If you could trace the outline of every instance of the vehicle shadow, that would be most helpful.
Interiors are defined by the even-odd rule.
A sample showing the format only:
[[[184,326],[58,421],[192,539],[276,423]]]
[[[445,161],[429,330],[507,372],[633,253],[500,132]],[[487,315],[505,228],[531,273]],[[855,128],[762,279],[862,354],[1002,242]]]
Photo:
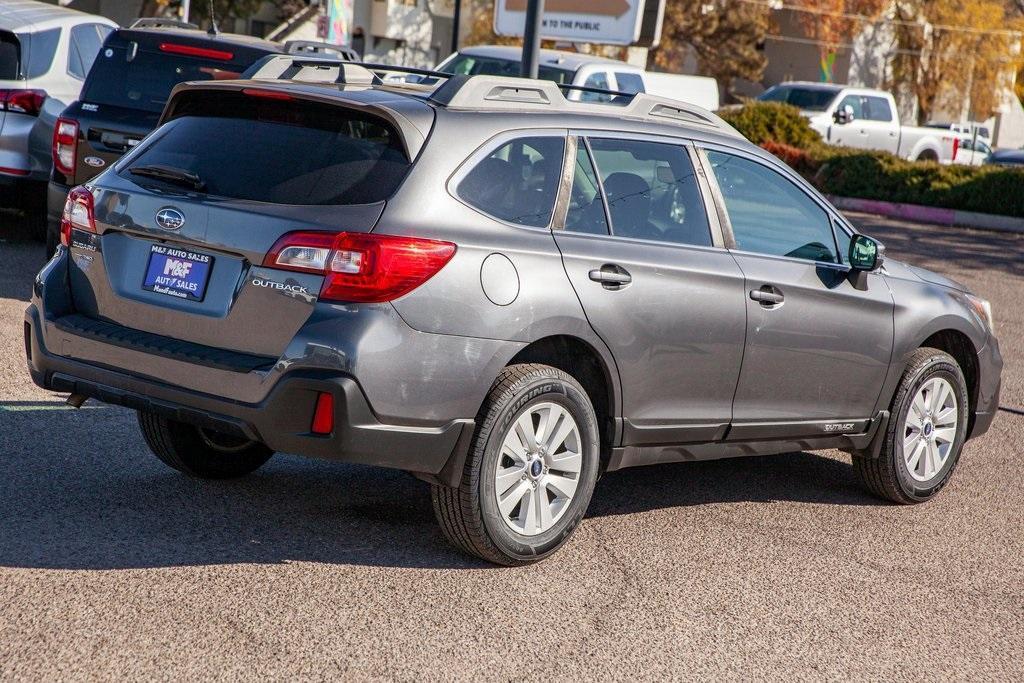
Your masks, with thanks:
[[[20,238],[12,239],[11,231],[7,230],[7,222],[11,214],[0,210],[0,260],[3,264],[0,274],[0,299],[12,299],[28,302],[31,296],[32,287],[36,273],[46,264],[45,249],[43,243]]]
[[[58,402],[0,402],[0,566],[73,569],[121,569],[245,563],[273,564],[294,561],[415,568],[485,568],[491,566],[467,557],[449,547],[435,525],[428,486],[405,473],[280,455],[247,479],[225,482],[195,481],[168,469],[149,453],[138,432],[133,413],[123,409],[89,404],[81,411],[66,409]],[[876,503],[858,491],[848,464],[805,452],[781,456],[649,467],[608,474],[600,483],[589,513],[591,517],[629,514],[656,509],[727,502],[787,500],[821,504],[862,505]]]

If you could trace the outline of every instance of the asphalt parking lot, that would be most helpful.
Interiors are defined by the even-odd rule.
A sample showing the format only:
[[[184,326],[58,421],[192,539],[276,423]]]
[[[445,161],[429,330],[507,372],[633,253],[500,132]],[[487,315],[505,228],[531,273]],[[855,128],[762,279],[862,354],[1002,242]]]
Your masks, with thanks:
[[[867,496],[857,485],[847,455],[831,452],[648,467],[609,475],[600,482],[589,515],[570,543],[550,560],[524,569],[497,569],[451,551],[434,523],[427,486],[401,473],[280,456],[246,480],[225,483],[195,482],[170,471],[147,452],[130,411],[89,404],[77,412],[64,407],[62,397],[33,387],[24,366],[21,323],[33,276],[44,260],[41,245],[13,239],[0,244],[0,679],[169,678],[525,679],[664,678],[762,679],[1021,680],[1024,675],[1024,502],[1020,471],[1024,452],[1024,237],[923,226],[854,215],[862,230],[885,241],[889,255],[951,275],[991,300],[1005,360],[1002,411],[988,434],[968,444],[954,480],[935,501],[920,507],[894,507]],[[0,238],[7,232],[14,217],[0,213]]]

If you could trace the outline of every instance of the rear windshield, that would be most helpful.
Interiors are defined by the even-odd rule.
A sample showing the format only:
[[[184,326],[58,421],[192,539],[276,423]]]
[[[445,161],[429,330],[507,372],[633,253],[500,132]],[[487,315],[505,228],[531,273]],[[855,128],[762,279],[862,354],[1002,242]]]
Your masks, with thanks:
[[[175,54],[153,50],[137,44],[118,45],[107,43],[94,62],[83,92],[82,100],[91,103],[131,108],[152,112],[161,112],[174,86],[185,81],[221,80],[238,78],[250,64]],[[253,61],[263,55],[255,54]]]
[[[196,93],[176,107],[174,116],[120,174],[138,185],[180,191],[182,187],[130,172],[135,168],[160,166],[195,174],[203,184],[202,193],[225,198],[295,205],[343,205],[373,203],[388,199],[397,189],[410,168],[399,133],[385,120],[327,104],[280,100],[229,93]]]
[[[837,96],[839,91],[835,90],[816,88],[804,88],[789,86],[776,86],[761,94],[757,99],[763,101],[784,102],[804,110],[815,111],[825,111]]]

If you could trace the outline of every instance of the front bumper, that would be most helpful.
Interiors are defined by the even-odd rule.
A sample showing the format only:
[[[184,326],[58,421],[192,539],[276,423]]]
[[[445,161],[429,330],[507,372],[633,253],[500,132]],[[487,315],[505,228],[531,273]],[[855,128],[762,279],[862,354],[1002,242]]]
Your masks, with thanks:
[[[328,371],[300,370],[285,374],[263,400],[255,404],[233,401],[51,353],[44,345],[38,308],[30,304],[25,315],[25,348],[33,381],[43,388],[86,396],[110,404],[156,413],[175,420],[263,442],[272,450],[328,459],[407,470],[429,480],[454,484],[459,478],[474,426],[473,420],[463,419],[432,427],[386,424],[377,419],[355,378]],[[329,435],[316,435],[309,431],[317,397],[322,391],[334,397],[334,431]]]
[[[997,339],[990,334],[988,342],[978,353],[978,394],[974,413],[969,424],[968,438],[974,438],[983,434],[988,431],[999,409],[999,403],[1001,387],[1001,373],[1003,365],[1003,361]]]

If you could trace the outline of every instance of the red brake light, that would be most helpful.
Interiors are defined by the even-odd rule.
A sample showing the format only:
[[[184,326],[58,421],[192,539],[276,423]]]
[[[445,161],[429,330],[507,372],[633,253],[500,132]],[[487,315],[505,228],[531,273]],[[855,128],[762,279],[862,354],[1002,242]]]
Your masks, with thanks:
[[[265,258],[263,266],[325,275],[320,294],[322,300],[368,303],[378,303],[396,299],[418,287],[435,275],[455,255],[456,245],[448,242],[409,237],[356,233],[295,232],[287,234],[277,241]]]
[[[292,96],[283,92],[272,90],[253,88],[244,88],[242,91],[244,95],[269,99],[282,100],[293,100]]]
[[[229,61],[234,57],[232,52],[220,50],[173,43],[161,43],[159,49],[164,52],[175,54],[219,60],[224,61]]]
[[[94,213],[94,199],[92,193],[82,185],[71,190],[65,203],[60,227],[61,237],[61,243],[69,247],[72,228],[96,233]]]
[[[311,432],[320,435],[328,435],[334,430],[334,403],[332,394],[321,391],[318,395],[311,427]]]
[[[38,116],[47,97],[47,92],[37,89],[0,89],[0,111],[6,111]]]
[[[52,155],[55,168],[67,177],[75,174],[77,148],[77,142],[79,127],[76,121],[62,117],[58,119],[54,128],[52,143]]]

